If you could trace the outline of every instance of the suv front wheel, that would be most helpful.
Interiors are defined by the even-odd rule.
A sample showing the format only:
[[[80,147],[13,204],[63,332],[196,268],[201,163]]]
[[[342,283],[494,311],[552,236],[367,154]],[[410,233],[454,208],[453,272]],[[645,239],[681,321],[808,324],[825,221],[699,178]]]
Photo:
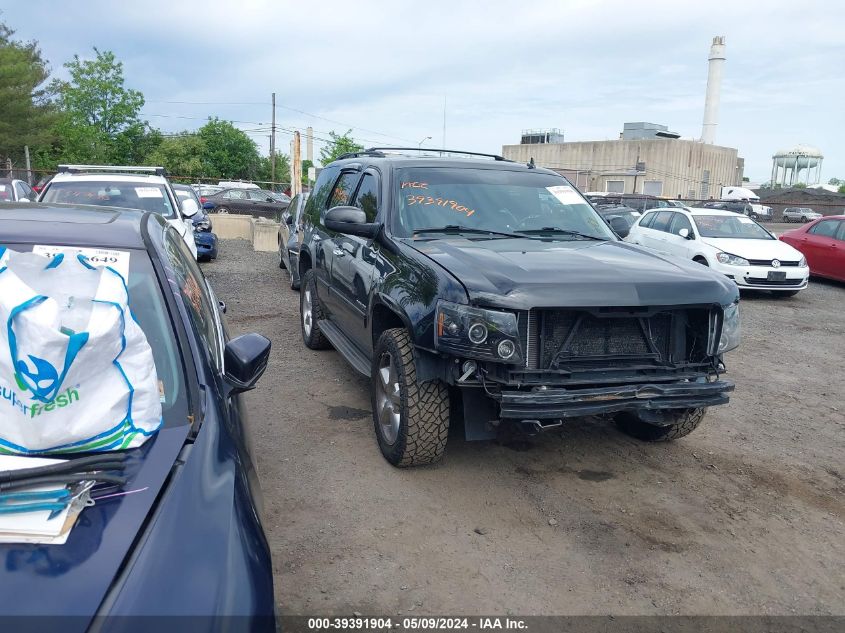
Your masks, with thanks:
[[[375,432],[380,450],[387,461],[398,467],[428,464],[437,461],[442,457],[448,438],[450,405],[448,387],[440,380],[417,383],[413,346],[407,332],[399,327],[385,331],[379,339],[373,357],[371,375],[371,397]]]
[[[662,419],[659,424],[648,422],[634,412],[624,412],[617,415],[616,420],[618,426],[625,433],[640,440],[651,442],[671,441],[686,436],[698,427],[706,412],[706,408],[691,408],[689,409],[673,409],[661,411]]]

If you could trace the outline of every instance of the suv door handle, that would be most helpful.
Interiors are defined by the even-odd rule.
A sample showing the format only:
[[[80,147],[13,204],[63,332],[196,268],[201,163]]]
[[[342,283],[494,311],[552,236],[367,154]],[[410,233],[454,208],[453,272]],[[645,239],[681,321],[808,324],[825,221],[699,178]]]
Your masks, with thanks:
[[[343,257],[346,255],[346,251],[342,249],[333,249],[333,254],[338,257]]]

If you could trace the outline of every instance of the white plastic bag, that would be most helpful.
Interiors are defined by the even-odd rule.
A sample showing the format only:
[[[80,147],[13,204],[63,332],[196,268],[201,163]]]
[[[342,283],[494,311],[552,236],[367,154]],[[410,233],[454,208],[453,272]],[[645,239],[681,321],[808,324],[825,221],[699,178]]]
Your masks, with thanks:
[[[134,319],[128,305],[128,291],[125,280],[114,268],[93,267],[83,255],[57,254],[51,259],[32,253],[19,253],[0,247],[0,434],[0,453],[56,453],[113,450],[139,446],[161,426],[161,406],[152,351],[141,328]]]

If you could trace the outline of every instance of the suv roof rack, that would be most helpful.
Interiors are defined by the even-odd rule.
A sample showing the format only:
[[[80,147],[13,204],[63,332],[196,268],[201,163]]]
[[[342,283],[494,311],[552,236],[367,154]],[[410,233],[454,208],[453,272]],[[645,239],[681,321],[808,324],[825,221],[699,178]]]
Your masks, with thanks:
[[[455,150],[436,148],[390,147],[373,147],[355,152],[350,152],[339,156],[336,160],[360,157],[361,156],[371,156],[382,157],[386,156],[385,152],[404,152],[411,151],[417,153],[426,152],[429,156],[433,153],[448,154],[456,154],[489,158],[497,161],[514,162],[499,155],[459,150]]]
[[[153,174],[159,176],[167,176],[166,168],[159,166],[119,166],[97,165],[58,165],[57,172],[60,173],[101,172],[117,172],[140,173]]]

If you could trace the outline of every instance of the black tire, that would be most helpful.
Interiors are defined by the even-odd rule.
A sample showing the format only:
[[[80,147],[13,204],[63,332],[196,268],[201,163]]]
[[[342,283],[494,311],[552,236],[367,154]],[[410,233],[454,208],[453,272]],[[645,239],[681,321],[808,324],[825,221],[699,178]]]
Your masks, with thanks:
[[[305,274],[303,281],[304,290],[300,296],[300,322],[303,341],[308,348],[314,350],[331,349],[331,345],[320,330],[318,323],[324,317],[316,291],[316,277],[313,269],[309,269]],[[306,321],[306,308],[309,312],[310,320]]]
[[[694,257],[693,261],[702,265],[709,267],[709,265],[706,259],[702,257]]]
[[[287,268],[287,263],[285,262],[286,250],[282,248],[280,243],[278,248],[279,262],[279,269],[283,269]]]
[[[619,428],[625,433],[640,440],[648,442],[658,442],[671,441],[686,436],[698,427],[706,412],[706,408],[667,410],[663,412],[664,422],[669,422],[668,425],[660,426],[646,422],[634,412],[624,412],[616,416],[615,420]]]
[[[792,290],[790,291],[772,291],[772,295],[777,298],[787,298],[792,297],[796,295],[801,291],[797,290]]]
[[[374,428],[379,447],[386,460],[394,466],[401,467],[429,464],[439,460],[443,454],[447,443],[450,418],[450,399],[447,385],[438,380],[417,384],[413,346],[407,331],[401,328],[394,328],[384,332],[379,339],[373,355],[371,374],[371,398]],[[382,379],[386,362],[390,368],[387,380]],[[398,427],[392,416],[388,422],[387,415],[398,415]],[[395,437],[391,438],[388,427],[395,430]],[[380,420],[380,413],[385,415],[385,426]],[[390,389],[390,385],[398,386],[396,390]]]

